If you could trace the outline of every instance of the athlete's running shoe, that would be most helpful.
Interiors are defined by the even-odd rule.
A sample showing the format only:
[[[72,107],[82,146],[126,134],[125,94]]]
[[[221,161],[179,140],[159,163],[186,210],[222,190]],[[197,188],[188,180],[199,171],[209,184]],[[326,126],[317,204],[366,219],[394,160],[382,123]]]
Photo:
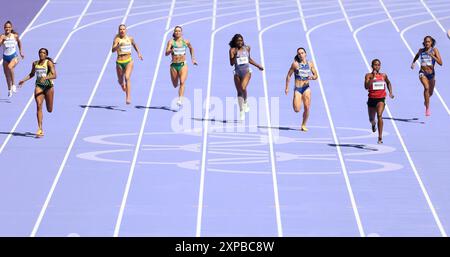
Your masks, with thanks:
[[[249,102],[244,102],[243,107],[243,108],[246,113],[250,111],[250,109],[248,103]]]
[[[36,131],[36,136],[37,138],[45,136],[44,135],[44,133],[42,129],[38,129],[37,133]]]
[[[242,109],[242,111],[240,111],[240,120],[243,121],[245,120],[245,113]]]

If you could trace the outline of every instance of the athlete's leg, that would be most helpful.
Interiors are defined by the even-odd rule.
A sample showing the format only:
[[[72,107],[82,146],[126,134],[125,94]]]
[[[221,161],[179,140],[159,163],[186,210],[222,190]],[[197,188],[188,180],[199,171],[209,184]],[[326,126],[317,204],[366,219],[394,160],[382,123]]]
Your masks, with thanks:
[[[120,65],[116,63],[116,70],[117,74],[118,82],[124,92],[126,89],[124,81],[124,73]]]
[[[170,69],[170,75],[172,83],[174,88],[177,88],[178,86],[179,77],[178,72],[175,68],[171,66]]]
[[[368,112],[369,120],[372,126],[372,131],[375,132],[376,130],[376,123],[375,118],[376,112],[376,108],[368,106]]]
[[[430,87],[428,79],[424,75],[420,77],[420,80],[424,88],[424,94],[423,92],[424,98],[424,104],[427,110],[429,109],[430,93]]]
[[[300,112],[302,104],[302,94],[301,94],[296,90],[294,90],[293,104],[293,108],[296,113]]]
[[[378,143],[382,143],[382,138],[383,126],[383,122],[382,115],[384,111],[385,107],[385,103],[381,101],[379,103],[378,101],[376,108],[378,127]]]
[[[244,97],[243,99],[243,94],[241,86],[241,77],[240,79],[239,75],[235,74],[234,77],[234,82],[237,93],[239,108],[241,112],[243,109],[242,104],[243,106]]]
[[[14,69],[18,63],[18,57],[17,57],[13,59],[12,59],[10,63],[8,65],[9,73],[10,75],[11,85],[14,85],[14,87],[15,87],[15,83]],[[14,88],[11,88],[14,90],[15,92],[15,88]]]
[[[53,111],[53,107],[54,91],[54,87],[51,87],[45,91],[45,99],[47,111],[50,113]]]
[[[179,74],[180,81],[179,96],[180,100],[184,95],[185,85],[186,78],[187,80],[188,70],[188,66],[185,64],[181,69],[178,74]]]
[[[307,131],[306,126],[307,121],[309,117],[310,110],[311,96],[311,91],[310,89],[306,89],[302,95],[302,100],[304,104],[304,108],[302,125],[302,129],[303,131]]]
[[[436,83],[434,76],[433,79],[429,80],[429,96],[431,97],[433,95],[435,86],[435,81]]]
[[[42,106],[44,99],[44,94],[43,90],[39,87],[38,88],[36,85],[34,94],[36,103],[37,110],[37,114],[38,130],[37,135],[38,137],[43,135],[42,125],[43,119]]]
[[[248,101],[247,100],[247,88],[249,84],[251,77],[251,72],[247,72],[244,76],[241,81],[241,89],[243,94],[244,102]]]
[[[126,91],[125,89],[126,95],[126,104],[130,104],[131,102],[131,74],[133,70],[134,65],[134,61],[132,60],[127,64],[125,72],[125,83]]]
[[[7,84],[8,90],[11,90],[12,83],[11,80],[11,76],[10,71],[8,65],[9,67],[9,62],[3,61],[3,67],[6,80]]]

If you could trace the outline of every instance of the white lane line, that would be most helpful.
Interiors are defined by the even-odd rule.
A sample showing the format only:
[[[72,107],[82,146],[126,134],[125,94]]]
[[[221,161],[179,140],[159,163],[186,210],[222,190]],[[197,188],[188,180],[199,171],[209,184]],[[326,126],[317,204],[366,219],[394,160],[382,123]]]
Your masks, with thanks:
[[[339,4],[340,7],[347,23],[348,27],[349,27],[351,32],[353,32],[353,29],[352,24],[351,24],[346,11],[341,0],[338,0]]]
[[[387,111],[388,115],[391,119],[391,122],[398,137],[409,163],[414,173],[424,195],[430,209],[442,235],[446,236],[439,218],[436,213],[435,209],[431,201],[427,191],[422,181],[414,163],[406,146],[402,136],[398,128],[390,110],[389,106],[386,103],[385,110]],[[366,28],[373,25],[388,21],[384,20],[382,21],[377,21],[370,24],[366,24],[353,32],[353,37],[355,41],[359,51],[366,65],[367,70],[370,72],[371,68],[370,64],[363,50],[357,37],[357,33]],[[388,16],[391,20],[393,19]]]
[[[384,3],[383,0],[379,0],[379,1],[383,8],[385,12],[392,24],[398,33],[399,31],[400,33],[400,31],[397,25],[393,19],[390,13]]]
[[[41,223],[44,215],[47,209],[49,203],[52,197],[57,184],[64,168],[77,137],[87,114],[88,109],[90,108],[86,107],[84,111],[77,128],[75,133],[67,150],[63,160],[61,164],[57,174],[54,180],[51,188],[48,194],[45,202],[43,206],[30,236],[35,237]],[[90,106],[95,94],[97,90],[111,56],[112,52],[110,50],[106,59],[100,74],[86,106],[88,106]],[[132,6],[134,0],[130,0],[130,2],[126,12],[121,23],[125,23]]]
[[[196,237],[201,237],[202,218],[203,210],[204,190],[204,186],[206,167],[206,161],[207,143],[209,122],[203,122],[203,135],[202,154],[202,158],[200,176],[200,184],[198,206],[197,218]],[[257,19],[254,17],[250,18],[242,19],[235,22],[229,23],[220,27],[216,29],[212,32],[210,41],[211,43],[209,64],[208,71],[207,94],[206,93],[205,113],[204,120],[209,120],[210,104],[211,89],[212,79],[212,71],[213,63],[214,49],[215,35],[220,31],[226,28],[238,24]],[[280,15],[284,15],[291,12],[280,12],[278,13],[271,13],[273,14],[262,16],[265,17],[270,17]]]
[[[256,11],[257,21],[257,25],[258,31],[261,31],[261,24],[260,13],[258,1],[259,0],[255,0],[256,4]]]
[[[170,27],[171,22],[174,9],[176,0],[172,0],[169,13],[168,18],[165,29],[167,31]]]
[[[311,42],[310,35],[313,31],[319,28],[345,19],[336,19],[336,20],[325,23],[320,24],[307,31],[306,37],[313,61],[317,71],[318,77],[318,81],[326,111],[327,115],[330,125],[333,137],[333,140],[336,145],[336,148],[341,167],[349,196],[360,236],[363,237],[365,236],[364,228],[363,228],[361,220],[353,192],[349,178],[347,169],[344,160],[338,137],[337,136],[334,123],[332,117],[325,92],[323,86],[318,65],[316,61],[313,47]],[[351,27],[347,16],[347,24]],[[342,4],[341,2],[341,10],[344,10]]]
[[[408,151],[401,135],[394,121],[395,120],[391,120],[395,130],[400,140],[402,146],[409,162],[413,170],[415,176],[417,180],[433,216],[442,236],[447,238],[447,234],[444,228],[432,202],[427,190],[422,180]],[[404,38],[403,33],[408,29],[404,29],[401,34],[401,38],[409,50],[414,57],[412,50]],[[358,42],[358,46],[362,55],[365,55]],[[389,109],[386,104],[386,109],[390,117],[392,117]],[[370,72],[370,66],[368,62],[366,62],[366,66]],[[357,40],[356,33],[354,35],[355,40]],[[444,105],[447,110],[448,112],[448,108]]]
[[[276,165],[273,143],[273,139],[271,122],[270,115],[269,104],[269,100],[267,81],[266,70],[262,71],[264,93],[267,121],[267,127],[270,155],[271,164],[271,168],[273,187],[275,206],[278,238],[283,236],[281,216],[279,197],[279,192],[278,187]],[[259,27],[259,34],[258,34],[260,49],[260,53],[261,63],[263,67],[265,67],[264,50],[263,42],[262,38],[263,34],[267,31],[267,29],[261,30]],[[260,15],[258,5],[259,7],[259,0],[255,0],[256,7],[257,13],[257,18],[260,24]]]
[[[84,9],[82,12],[82,13],[79,17],[73,28],[73,30],[77,28],[80,23],[82,19],[82,17],[84,17],[88,9],[92,2],[92,0],[89,0]]]
[[[309,30],[307,28],[306,22],[303,11],[302,6],[300,0],[295,0],[297,1],[297,5],[299,12],[299,13],[302,23],[304,31],[305,31]]]
[[[137,142],[135,146],[133,157],[131,164],[128,178],[118,216],[116,222],[113,236],[118,238],[123,218],[123,216],[132,180],[134,173],[139,151],[144,133],[145,127],[147,120],[149,108],[145,108],[144,117],[141,126]],[[158,58],[154,72],[153,78],[149,95],[147,101],[146,106],[150,106],[160,66],[165,48],[166,39],[171,30],[169,30],[172,16],[174,11],[175,5],[176,0],[172,0],[171,6],[167,20],[165,28],[167,28],[165,33],[162,39]]]
[[[445,29],[441,23],[433,13],[429,7],[427,5],[424,0],[420,0],[422,4],[433,19],[436,23],[441,29],[445,34],[447,34],[447,30]]]
[[[201,237],[201,231],[203,208],[204,194],[205,174],[207,142],[207,138],[209,121],[208,122],[209,117],[211,92],[212,78],[213,61],[215,40],[215,35],[222,27],[218,29],[213,29],[210,38],[210,48],[208,70],[207,91],[206,95],[205,112],[203,127],[202,158],[200,176],[199,195],[198,202],[196,232],[196,237]],[[216,18],[216,13],[213,13],[213,20],[217,19]],[[217,0],[214,0],[215,5],[217,5]]]
[[[213,5],[213,12],[212,25],[211,30],[214,31],[216,27],[216,23],[217,7],[217,0],[214,0]]]
[[[144,115],[144,119],[142,125],[141,124],[140,136],[138,137],[138,141],[136,145],[135,151],[139,149],[141,144],[142,138],[141,134],[144,132],[148,114],[150,108],[146,108]],[[154,89],[154,87],[156,84],[156,79],[159,72],[160,61],[159,63],[158,61],[155,71],[153,79],[150,93],[147,104],[147,107],[151,105],[151,101]],[[194,20],[190,21],[180,25],[180,26],[184,26],[202,21],[203,21],[211,19],[211,17],[203,17],[205,18],[201,18]],[[163,41],[161,46],[160,53],[161,59],[164,49],[165,45],[165,41],[164,41]],[[131,185],[132,177],[132,176],[134,172],[134,167],[133,170],[130,170],[129,182]],[[164,36],[164,40],[166,39],[168,35],[172,32],[172,30],[168,30],[165,34]],[[123,206],[127,205],[126,204],[127,197],[124,196]],[[134,159],[133,157],[133,159],[136,164],[137,158],[137,156],[138,152],[135,152],[136,156]],[[129,186],[128,184],[128,189],[126,190],[129,190]]]

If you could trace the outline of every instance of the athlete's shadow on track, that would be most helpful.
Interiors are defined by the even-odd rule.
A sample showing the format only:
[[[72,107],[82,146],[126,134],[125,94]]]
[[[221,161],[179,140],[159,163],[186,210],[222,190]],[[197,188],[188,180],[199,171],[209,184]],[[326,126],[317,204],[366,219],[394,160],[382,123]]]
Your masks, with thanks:
[[[419,118],[394,118],[386,117],[382,117],[382,119],[389,120],[399,121],[403,122],[414,123],[425,124],[425,122],[421,121],[419,121]]]
[[[14,136],[29,137],[33,137],[33,138],[37,136],[35,133],[27,132],[23,133],[17,132],[0,132],[0,135],[10,135]]]
[[[122,109],[118,109],[117,106],[100,105],[80,105],[81,108],[87,108],[102,109],[109,110],[120,111],[124,112],[127,110]]]
[[[369,147],[369,146],[362,144],[338,144],[340,145],[334,144],[328,144],[328,146],[335,147],[339,146],[340,147],[348,147],[355,148],[363,150],[376,151],[378,151],[378,149]]]
[[[269,128],[274,129],[283,130],[290,131],[288,130],[295,131],[300,131],[300,129],[298,129],[287,127],[274,127],[262,126],[258,126],[258,128],[268,129]]]
[[[141,106],[139,105],[134,107],[137,109],[144,109],[148,108],[149,109],[153,109],[164,110],[174,112],[178,112],[178,110],[174,109],[169,108],[171,107],[165,106],[149,106],[151,107]]]
[[[237,120],[218,120],[214,118],[207,119],[201,118],[191,118],[192,120],[199,121],[206,121],[206,120],[214,123],[215,122],[222,123],[226,124],[224,123],[239,123],[239,121]]]
[[[12,102],[8,99],[0,99],[0,103],[10,103]]]

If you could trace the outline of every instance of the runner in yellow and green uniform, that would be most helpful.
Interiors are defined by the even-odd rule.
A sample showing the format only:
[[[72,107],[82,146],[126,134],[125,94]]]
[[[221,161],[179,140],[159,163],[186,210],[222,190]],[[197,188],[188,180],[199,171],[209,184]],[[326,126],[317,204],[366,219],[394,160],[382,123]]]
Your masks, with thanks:
[[[144,60],[133,37],[126,35],[126,26],[122,23],[119,27],[119,33],[115,36],[112,48],[112,52],[117,52],[116,69],[117,73],[118,81],[126,95],[126,104],[131,104],[131,83],[130,78],[134,63],[131,56],[132,46],[138,54],[139,59]]]

